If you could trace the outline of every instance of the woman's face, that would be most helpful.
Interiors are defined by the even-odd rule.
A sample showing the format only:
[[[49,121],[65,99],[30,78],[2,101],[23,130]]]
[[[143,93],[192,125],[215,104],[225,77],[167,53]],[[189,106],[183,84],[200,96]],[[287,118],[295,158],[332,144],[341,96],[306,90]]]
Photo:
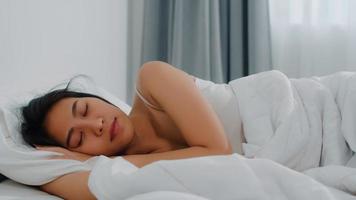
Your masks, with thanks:
[[[125,149],[132,140],[134,133],[132,124],[127,115],[118,108],[100,99],[92,97],[83,97],[81,98],[64,98],[52,106],[45,119],[44,126],[52,138],[65,147],[70,150],[84,153],[92,155],[104,155],[109,156],[116,155]]]

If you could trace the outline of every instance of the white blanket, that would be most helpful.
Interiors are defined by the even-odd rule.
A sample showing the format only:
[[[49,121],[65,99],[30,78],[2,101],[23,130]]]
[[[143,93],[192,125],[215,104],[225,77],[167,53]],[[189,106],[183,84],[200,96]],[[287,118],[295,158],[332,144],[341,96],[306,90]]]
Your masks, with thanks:
[[[200,200],[205,199],[218,200],[239,199],[243,200],[247,199],[254,200],[269,199],[273,200],[277,199],[282,200],[341,200],[356,199],[356,198],[347,193],[322,184],[303,174],[290,169],[268,159],[248,159],[243,157],[238,154],[234,154],[226,156],[211,156],[187,159],[155,162],[138,170],[127,173],[119,172],[115,171],[112,167],[116,164],[116,160],[102,157],[94,168],[89,178],[89,188],[98,199],[106,200],[127,199],[135,200],[152,199],[158,200],[175,199]],[[346,185],[346,187],[352,187],[352,185]]]
[[[356,122],[356,118],[343,112],[352,111],[356,113],[356,104],[346,103],[347,99],[356,99],[356,92],[350,93],[350,85],[356,90],[356,75],[353,73],[339,73],[324,77],[320,77],[296,79],[288,79],[283,73],[274,70],[253,75],[236,80],[230,83],[235,91],[238,101],[247,144],[243,144],[244,152],[247,157],[257,157],[270,159],[296,170],[301,171],[311,168],[331,164],[344,165],[350,158],[353,152],[348,147],[344,137],[350,127],[350,123]],[[354,135],[348,142],[356,142]]]
[[[278,71],[269,71],[235,80],[229,83],[237,96],[244,132],[247,142],[243,147],[244,152],[247,157],[254,157],[258,159],[246,159],[236,154],[229,156],[217,156],[171,161],[162,161],[154,163],[138,170],[131,170],[125,173],[114,168],[119,159],[112,160],[101,157],[95,166],[90,176],[89,185],[92,192],[100,199],[120,199],[131,198],[135,199],[135,195],[140,195],[139,199],[150,199],[150,195],[165,191],[196,195],[190,199],[201,198],[212,199],[356,199],[349,194],[356,194],[356,175],[355,164],[356,158],[350,159],[356,149],[356,73],[348,72],[342,72],[328,76],[298,79],[289,79],[282,73]]]

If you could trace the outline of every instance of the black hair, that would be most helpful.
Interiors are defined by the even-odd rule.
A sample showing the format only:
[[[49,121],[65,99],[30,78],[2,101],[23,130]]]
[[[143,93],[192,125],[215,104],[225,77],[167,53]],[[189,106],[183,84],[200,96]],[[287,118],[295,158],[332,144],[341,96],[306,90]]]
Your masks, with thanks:
[[[80,97],[78,98],[87,97],[92,97],[100,99],[112,105],[114,105],[103,98],[96,95],[87,93],[81,92],[72,91],[68,89],[69,83],[65,89],[59,89],[51,91],[41,96],[37,97],[33,99],[26,105],[21,108],[22,117],[23,119],[21,123],[21,134],[25,142],[34,147],[37,145],[62,146],[52,138],[48,133],[44,126],[44,121],[48,112],[52,107],[56,103],[65,98],[74,97]]]

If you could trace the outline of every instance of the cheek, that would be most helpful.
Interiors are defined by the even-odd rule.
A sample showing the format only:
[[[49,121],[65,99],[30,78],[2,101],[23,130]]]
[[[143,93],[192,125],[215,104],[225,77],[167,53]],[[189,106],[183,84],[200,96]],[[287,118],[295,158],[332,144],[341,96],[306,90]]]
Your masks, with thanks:
[[[99,138],[88,138],[85,142],[85,143],[80,150],[83,153],[94,155],[100,155],[105,154],[109,151],[110,151],[111,146],[110,143],[104,141]]]

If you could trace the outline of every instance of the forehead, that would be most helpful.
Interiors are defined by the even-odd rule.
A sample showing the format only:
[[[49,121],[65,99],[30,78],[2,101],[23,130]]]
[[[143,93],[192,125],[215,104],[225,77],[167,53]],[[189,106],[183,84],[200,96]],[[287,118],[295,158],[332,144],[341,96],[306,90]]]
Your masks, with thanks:
[[[70,122],[72,118],[72,106],[74,102],[81,98],[64,98],[59,101],[52,106],[48,112],[45,119],[44,124],[45,127],[50,135],[56,140],[63,144],[64,144],[64,137],[66,136],[69,125],[70,127]]]

